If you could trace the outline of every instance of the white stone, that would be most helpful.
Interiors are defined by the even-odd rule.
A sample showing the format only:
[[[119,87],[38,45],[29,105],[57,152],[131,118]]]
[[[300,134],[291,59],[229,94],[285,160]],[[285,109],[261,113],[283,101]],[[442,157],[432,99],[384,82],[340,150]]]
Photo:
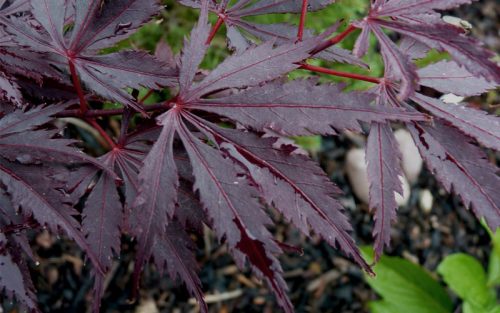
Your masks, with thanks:
[[[425,213],[429,213],[432,209],[433,205],[433,201],[434,201],[432,193],[427,189],[424,189],[423,191],[422,189],[419,195],[419,206]]]
[[[353,191],[359,200],[366,204],[370,203],[369,202],[369,185],[367,173],[367,166],[365,160],[365,150],[360,148],[354,148],[349,150],[346,156],[346,169],[347,175],[351,185]]]
[[[399,177],[403,187],[403,195],[398,194],[400,193],[395,192],[395,196],[396,202],[400,207],[402,206],[406,206],[408,203],[410,196],[411,190],[410,185],[408,181],[405,177],[401,176]]]
[[[360,148],[354,148],[349,150],[346,156],[346,169],[347,175],[354,193],[359,200],[365,204],[369,204],[369,184],[367,172],[367,165],[365,159],[365,150]],[[395,198],[398,206],[403,206],[408,203],[410,196],[410,186],[407,179],[404,177],[400,177],[403,187],[403,196],[395,192]]]
[[[465,98],[461,96],[458,96],[452,93],[447,93],[449,94],[445,94],[439,98],[441,100],[446,103],[451,104],[458,104],[462,102]]]
[[[454,16],[446,15],[445,15],[442,17],[443,21],[447,23],[463,29],[464,31],[469,32],[472,30],[473,26],[470,22],[467,21]]]
[[[414,183],[418,178],[422,169],[423,161],[417,148],[412,138],[410,133],[405,129],[399,129],[394,132],[394,134],[397,142],[402,156],[402,168],[404,173],[406,177],[410,183]]]

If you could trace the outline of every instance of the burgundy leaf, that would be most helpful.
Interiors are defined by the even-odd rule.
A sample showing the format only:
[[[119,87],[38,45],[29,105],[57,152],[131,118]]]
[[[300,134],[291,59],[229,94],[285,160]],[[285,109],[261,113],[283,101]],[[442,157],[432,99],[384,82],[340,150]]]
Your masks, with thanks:
[[[13,205],[9,195],[4,190],[0,190],[0,227],[4,230],[0,232],[6,233],[7,240],[11,245],[20,247],[24,253],[32,259],[34,259],[34,257],[27,234],[25,231],[37,227],[37,224],[31,216],[24,216],[18,213]],[[4,229],[13,229],[11,233],[10,233]]]
[[[43,172],[39,169],[34,173],[34,166],[27,167],[1,159],[0,162],[0,181],[6,186],[8,193],[12,196],[12,200],[15,205],[22,207],[24,212],[33,214],[34,217],[40,224],[48,226],[50,230],[57,233],[59,227],[84,250],[97,268],[97,271],[103,272],[102,265],[90,247],[83,234],[80,232],[78,223],[74,217],[78,213],[73,209],[64,203],[64,197],[62,193],[51,188],[54,184],[49,177],[45,176]]]
[[[196,118],[192,117],[188,119],[212,134],[216,139],[227,144],[228,153],[246,167],[252,178],[260,187],[261,192],[266,202],[274,206],[291,222],[307,235],[312,231],[319,235],[333,246],[337,246],[367,270],[369,269],[348,233],[352,228],[343,213],[344,209],[339,201],[335,199],[341,192],[328,178],[317,164],[303,155],[288,153],[273,147],[276,139],[263,139],[253,134],[234,130],[220,128],[214,125]]]
[[[32,284],[26,284],[25,276],[19,267],[14,261],[10,255],[6,246],[7,242],[7,238],[0,232],[0,285],[1,289],[5,290],[9,296],[14,296],[31,310],[39,312],[36,302],[36,297],[32,289],[28,286]]]
[[[369,26],[379,41],[381,48],[381,53],[384,61],[385,69],[385,77],[391,80],[401,81],[400,93],[399,97],[402,99],[406,99],[414,93],[418,79],[416,71],[416,67],[412,62],[408,55],[403,54],[400,50],[381,29],[378,25],[373,25]]]
[[[400,163],[401,157],[394,135],[390,126],[374,122],[371,126],[366,148],[366,157],[368,178],[370,183],[369,196],[369,204],[371,209],[375,210],[375,225],[373,230],[373,234],[375,238],[375,259],[378,260],[382,254],[384,246],[389,246],[390,242],[390,233],[391,223],[396,220],[396,211],[398,206],[395,197],[395,192],[403,194],[402,182],[399,177],[403,175]]]
[[[138,243],[137,261],[135,267],[135,275],[138,275],[144,264],[150,258],[154,251],[152,248],[158,236],[164,233],[168,221],[174,213],[177,200],[178,178],[176,166],[173,155],[173,144],[177,118],[175,110],[171,110],[158,119],[164,127],[158,139],[147,156],[144,161],[144,166],[140,169],[139,179],[141,183],[138,196],[135,201],[131,214],[131,228],[137,237]]]
[[[42,107],[42,106],[26,111],[17,110],[5,116],[0,119],[0,137],[5,137],[12,134],[21,133],[32,130],[36,127],[47,123],[53,119],[52,116],[64,109],[64,106],[53,105],[52,106]]]
[[[110,46],[128,36],[140,26],[158,12],[158,3],[154,0],[143,1],[133,0],[118,0],[112,4],[104,4],[99,0],[77,0],[74,25],[71,32],[64,33],[66,17],[66,6],[61,6],[59,0],[38,0],[32,2],[34,16],[43,27],[47,33],[40,32],[28,25],[23,19],[11,19],[7,21],[7,31],[16,36],[16,40],[19,44],[28,46],[37,51],[48,52],[52,54],[51,61],[54,66],[67,70],[68,64],[70,69],[74,65],[85,85],[93,91],[103,96],[128,105],[138,110],[143,110],[124,89],[129,87],[133,88],[144,87],[155,88],[159,85],[173,85],[176,81],[176,71],[157,61],[154,57],[141,52],[126,51],[103,55],[99,55],[99,50]]]
[[[432,25],[416,24],[412,24],[396,21],[377,20],[377,24],[415,39],[428,46],[440,50],[449,52],[455,61],[466,68],[469,72],[477,76],[483,77],[498,84],[500,83],[500,67],[494,62],[489,60],[494,54],[481,47],[477,41],[464,35],[453,26],[445,24]]]
[[[497,87],[497,84],[491,83],[482,78],[479,78],[473,75],[464,68],[459,66],[457,63],[450,61],[440,61],[440,62],[432,64],[417,71],[420,78],[420,84],[435,89],[444,93],[451,93],[462,96],[468,96],[479,95]]]
[[[63,106],[54,105],[49,107],[33,109],[25,112],[21,111],[15,111],[0,119],[0,155],[13,161],[18,161],[22,163],[34,163],[42,160],[75,163],[89,163],[105,171],[112,176],[116,178],[113,171],[95,159],[70,146],[75,141],[63,139],[53,139],[55,132],[42,130],[34,131],[29,131],[40,125],[42,125],[53,119],[52,115],[62,110]]]
[[[238,53],[242,52],[248,48],[252,42],[250,36],[243,37],[247,33],[254,36],[262,41],[267,41],[274,40],[279,44],[283,44],[296,41],[297,27],[293,25],[281,23],[273,24],[259,24],[239,19],[229,19],[231,26],[228,27],[228,33],[227,35],[230,40],[230,44],[233,43]],[[352,55],[350,51],[333,46],[315,55],[317,57],[325,60],[353,64],[364,67],[368,66],[356,57]],[[303,38],[313,38],[314,34],[310,29],[304,29]],[[237,28],[241,28],[245,32],[241,33]]]
[[[192,182],[188,182],[180,179],[178,194],[178,205],[175,212],[175,216],[181,225],[186,228],[192,229],[200,233],[203,229],[203,223],[205,222],[208,224],[200,202],[198,197],[193,193],[193,189]]]
[[[374,97],[367,93],[354,92],[348,93],[342,92],[339,86],[326,84],[319,85],[313,80],[297,80],[288,83],[274,82],[261,87],[252,88],[237,94],[221,98],[204,100],[191,103],[189,107],[219,114],[259,131],[270,129],[288,135],[335,134],[343,130],[361,131],[359,121],[372,122],[423,120],[427,119],[424,115],[414,112],[408,112],[402,109],[370,105]]]
[[[151,0],[142,1],[134,0],[115,0],[112,5],[108,4],[104,4],[99,0],[76,0],[76,8],[75,25],[74,25],[69,46],[72,51],[79,52],[88,49],[95,50],[95,51],[112,46],[116,43],[126,38],[135,31],[143,24],[151,19],[151,17],[157,14],[159,10],[159,5],[157,1]],[[43,0],[46,1],[58,1],[56,0]]]
[[[389,0],[379,6],[377,6],[375,12],[377,16],[390,16],[395,17],[399,16],[412,15],[427,13],[431,12],[431,14],[433,10],[448,10],[459,6],[463,4],[468,4],[475,0],[426,0],[422,1],[418,0]]]
[[[208,313],[208,307],[204,300],[201,282],[197,274],[198,270],[198,265],[193,251],[195,247],[191,239],[179,223],[173,221],[168,224],[164,233],[160,234],[158,238],[154,242],[154,248],[153,246],[155,264],[161,272],[166,268],[171,278],[174,279],[179,278],[185,284],[189,291],[197,300],[201,307],[201,312]]]
[[[194,85],[189,89],[187,97],[181,100],[189,102],[211,92],[223,89],[245,86],[254,86],[267,81],[275,79],[286,73],[299,67],[297,63],[308,57],[308,53],[312,48],[311,42],[307,40],[303,42],[286,44],[275,47],[273,42],[267,42],[259,46],[247,50],[240,54],[231,56],[226,59],[200,82]]]
[[[111,267],[112,263],[113,252],[119,255],[120,249],[120,236],[121,238],[120,226],[123,219],[123,210],[113,177],[103,173],[97,182],[93,190],[90,194],[86,202],[83,211],[83,220],[82,227],[90,247],[102,266],[104,271],[108,272]],[[94,313],[99,311],[101,299],[104,293],[104,275],[100,273],[95,273],[94,297],[93,301]]]
[[[403,37],[400,43],[399,48],[399,49],[402,53],[411,57],[411,59],[420,59],[425,57],[429,51],[431,49],[425,45],[419,42],[412,38],[408,37]],[[420,77],[420,73],[418,70],[419,78],[422,79],[422,77]]]
[[[200,17],[197,24],[193,29],[189,41],[186,39],[184,43],[184,48],[181,55],[180,64],[179,83],[181,91],[187,91],[193,82],[194,78],[199,66],[202,61],[208,47],[206,41],[210,32],[210,27],[208,24],[208,7],[205,6],[200,13]],[[208,5],[207,1],[202,2]]]
[[[232,252],[237,258],[239,265],[243,265],[244,256],[248,259],[256,273],[266,279],[276,295],[279,303],[288,312],[294,311],[286,294],[287,287],[281,275],[282,271],[278,261],[273,254],[279,254],[281,251],[272,238],[265,226],[272,222],[263,211],[257,197],[258,193],[256,189],[249,184],[242,169],[238,170],[232,161],[224,157],[215,149],[203,143],[188,130],[185,125],[178,123],[178,132],[191,161],[195,182],[194,188],[199,192],[201,201],[211,220],[219,239],[225,238]],[[239,255],[238,250],[244,255]]]
[[[240,0],[239,3],[236,3],[233,8],[229,9],[228,13],[241,17],[246,16],[280,13],[301,13],[301,2],[293,0],[262,0],[255,2],[244,0]],[[314,11],[319,10],[334,2],[332,0],[310,0],[308,3],[308,11]]]
[[[469,108],[459,104],[448,104],[436,99],[425,96],[417,93],[412,99],[420,106],[434,115],[446,120],[466,134],[474,138],[487,147],[500,151],[500,118],[496,116],[487,114],[487,112],[477,109]]]
[[[5,74],[1,73],[0,74],[0,97],[15,104],[18,107],[22,105],[23,101],[23,97],[19,88],[19,87],[15,81],[15,79],[5,76]]]
[[[490,228],[495,229],[500,226],[500,195],[496,187],[500,185],[500,179],[498,175],[498,168],[489,162],[486,155],[482,150],[471,143],[471,138],[464,135],[454,128],[447,125],[443,121],[437,120],[434,126],[410,125],[408,127],[417,146],[428,167],[434,174],[448,192],[453,192],[461,198],[465,206],[471,208],[479,219],[484,217]]]

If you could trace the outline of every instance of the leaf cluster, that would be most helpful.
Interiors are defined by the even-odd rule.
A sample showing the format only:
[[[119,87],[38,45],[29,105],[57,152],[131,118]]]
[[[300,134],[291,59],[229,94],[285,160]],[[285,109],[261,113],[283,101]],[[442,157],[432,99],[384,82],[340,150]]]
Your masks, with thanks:
[[[403,311],[411,313],[441,312],[446,313],[454,312],[452,299],[447,291],[440,283],[437,276],[416,264],[404,259],[396,257],[382,256],[379,263],[373,268],[378,277],[374,278],[367,277],[367,283],[383,298],[369,303],[370,311],[374,313],[394,313]],[[447,286],[461,301],[460,305],[463,313],[493,313],[500,312],[500,308],[495,291],[500,284],[499,275],[500,260],[498,254],[500,247],[500,232],[493,233],[490,232],[492,243],[492,248],[487,272],[477,259],[470,255],[463,253],[456,253],[445,257],[437,267],[437,272]],[[369,249],[364,250],[369,255]]]
[[[396,217],[395,192],[402,193],[400,156],[393,132],[394,127],[407,127],[427,165],[446,190],[454,193],[494,230],[500,225],[500,201],[498,168],[488,160],[485,149],[500,150],[500,127],[499,118],[463,104],[449,104],[429,95],[423,87],[434,89],[434,94],[451,93],[466,97],[496,88],[500,82],[500,67],[490,59],[494,56],[459,27],[445,23],[437,11],[452,8],[472,0],[372,0],[367,16],[351,22],[343,32],[336,32],[341,20],[319,34],[304,27],[308,12],[327,8],[333,0],[241,0],[237,1],[179,0],[182,4],[200,10],[199,20],[184,42],[180,55],[174,55],[166,43],[159,43],[155,55],[135,49],[122,50],[112,49],[164,10],[155,0],[4,0],[0,2],[0,110],[0,286],[32,311],[39,311],[26,261],[33,257],[28,238],[28,230],[62,233],[76,242],[93,265],[94,287],[94,312],[98,311],[113,258],[120,254],[120,240],[124,234],[135,238],[136,252],[134,275],[136,289],[144,266],[152,260],[158,270],[182,281],[207,313],[191,233],[201,232],[203,224],[212,229],[221,243],[225,243],[239,268],[248,264],[256,275],[266,281],[284,311],[293,312],[278,258],[288,246],[276,240],[269,229],[274,223],[269,212],[275,210],[307,236],[315,234],[345,253],[368,272],[372,273],[350,234],[352,228],[338,198],[341,193],[314,160],[298,152],[297,148],[281,139],[292,136],[335,135],[348,131],[369,133],[366,157],[370,187],[370,206],[374,211],[374,229],[376,260],[390,241],[390,226]],[[360,58],[370,47],[370,36],[376,37],[384,64],[384,77],[371,77],[308,64],[316,57],[331,64],[344,63],[368,67]],[[313,78],[289,80],[287,76],[298,68],[368,82],[374,87],[364,91],[346,92],[344,84],[322,83]],[[89,142],[78,143],[78,137],[66,134],[58,127],[69,118],[98,135],[108,152],[98,157],[88,154]],[[225,23],[230,54],[210,72],[199,69],[216,32]],[[259,24],[248,17],[284,13],[297,14],[300,23]],[[447,52],[452,58],[418,69],[414,64],[432,49]],[[121,115],[121,128],[115,135],[102,125],[108,116]],[[334,46],[352,34],[358,35],[353,51]],[[145,106],[144,101],[154,94],[160,102]],[[394,41],[386,32],[398,32],[400,40]],[[119,103],[123,108],[109,109],[108,102]],[[209,14],[217,15],[217,21],[211,28]]]

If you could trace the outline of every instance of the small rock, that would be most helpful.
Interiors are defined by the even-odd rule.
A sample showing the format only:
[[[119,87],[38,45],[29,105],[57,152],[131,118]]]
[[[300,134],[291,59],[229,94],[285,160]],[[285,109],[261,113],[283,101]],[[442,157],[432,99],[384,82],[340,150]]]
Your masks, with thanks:
[[[407,130],[403,129],[397,129],[394,133],[396,139],[398,143],[402,156],[402,167],[406,177],[410,183],[414,183],[417,179],[422,169],[423,161],[417,148],[410,134]]]
[[[366,204],[370,203],[369,202],[369,185],[367,173],[367,165],[365,161],[365,150],[360,148],[354,148],[349,150],[346,156],[346,167],[347,175],[354,193],[360,201]]]
[[[471,31],[473,27],[471,23],[467,21],[457,17],[448,15],[444,15],[442,18],[444,22],[461,28],[467,33]]]
[[[409,261],[415,264],[419,264],[419,260],[418,257],[417,257],[409,252],[410,251],[404,250],[402,254],[403,258],[404,258]]]
[[[59,277],[59,273],[58,269],[54,267],[50,267],[47,271],[46,275],[48,283],[52,286],[53,285],[58,281]]]
[[[55,238],[46,230],[45,230],[36,236],[36,243],[41,247],[45,249],[50,249],[53,245],[55,241]]]
[[[346,158],[346,169],[349,180],[354,193],[359,200],[366,204],[369,204],[369,184],[367,172],[367,165],[365,161],[365,150],[360,148],[353,148],[348,151]],[[400,177],[403,187],[403,196],[395,192],[395,198],[398,206],[403,206],[408,203],[410,195],[410,185],[405,177]]]
[[[410,186],[408,180],[404,177],[401,176],[399,177],[402,183],[403,187],[403,195],[398,194],[400,193],[395,192],[395,196],[396,202],[398,205],[399,206],[406,206],[408,203],[410,196],[411,191]]]
[[[152,299],[145,299],[143,300],[142,300],[137,308],[136,307],[135,313],[159,313],[159,310],[154,300]]]
[[[460,96],[458,96],[452,93],[448,93],[440,97],[440,101],[441,100],[446,103],[451,104],[458,104],[464,100],[464,97]]]
[[[434,199],[432,193],[427,189],[425,189],[421,191],[419,195],[419,206],[422,210],[422,211],[426,213],[430,213],[432,209]]]

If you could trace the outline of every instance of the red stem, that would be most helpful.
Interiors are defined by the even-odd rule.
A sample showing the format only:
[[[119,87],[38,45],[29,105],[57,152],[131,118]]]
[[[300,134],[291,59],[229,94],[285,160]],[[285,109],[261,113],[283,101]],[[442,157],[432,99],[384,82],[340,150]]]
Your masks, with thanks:
[[[85,114],[88,110],[88,105],[85,98],[84,92],[79,79],[73,60],[70,59],[68,63],[69,63],[69,66],[72,80],[78,96],[80,101],[80,110],[82,114]]]
[[[212,29],[210,34],[205,43],[207,45],[209,45],[224,22],[224,21],[223,17],[219,16],[213,28]]]
[[[356,30],[356,27],[351,24],[341,33],[334,37],[321,43],[314,49],[311,52],[312,55],[316,54],[340,42],[344,39],[355,30]]]
[[[146,95],[142,97],[139,101],[139,105],[140,104],[142,105],[154,92],[153,88],[152,90],[151,88]]]
[[[116,148],[117,146],[116,144],[101,126],[92,118],[86,119],[86,121],[96,129],[105,140],[111,148],[112,149]]]
[[[298,28],[297,39],[298,41],[302,41],[303,37],[305,22],[307,13],[308,1],[309,0],[302,0],[302,6],[299,24]]]
[[[380,82],[380,78],[367,76],[359,74],[338,71],[331,69],[326,68],[307,64],[304,64],[299,67],[302,69],[310,70],[310,71],[327,74],[335,76],[344,77],[353,79],[360,80],[377,84],[381,83]]]

